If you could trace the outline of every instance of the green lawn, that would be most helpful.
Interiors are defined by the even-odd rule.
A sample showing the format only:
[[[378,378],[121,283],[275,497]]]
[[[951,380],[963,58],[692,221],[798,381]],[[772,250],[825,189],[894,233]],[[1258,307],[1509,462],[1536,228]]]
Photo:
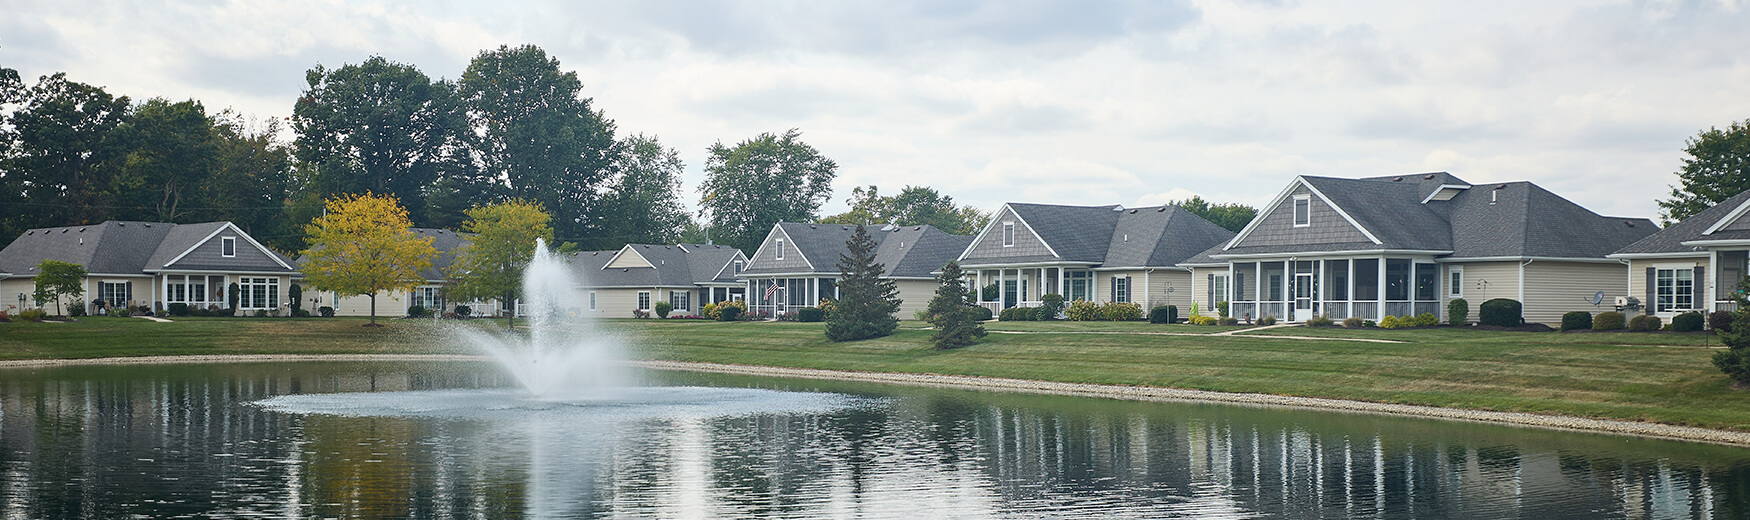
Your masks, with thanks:
[[[1109,332],[1219,332],[1225,328],[1102,323],[990,323],[992,330],[1045,331],[1037,334],[992,334],[978,345],[951,351],[931,350],[923,323],[907,321],[895,336],[859,342],[827,343],[819,323],[725,323],[691,320],[607,320],[598,326],[632,339],[634,356],[639,358],[867,371],[934,373],[1263,393],[1498,410],[1540,412],[1744,430],[1750,430],[1750,392],[1734,390],[1709,361],[1711,337],[1671,334],[1523,333],[1456,329],[1378,330],[1279,328],[1258,334],[1392,339],[1405,343],[1247,337],[1246,331],[1234,336],[1115,334]],[[291,353],[470,353],[428,321],[384,320],[385,328],[362,328],[363,318],[291,319],[190,318],[164,324],[129,318],[87,318],[77,323],[0,323],[0,359],[195,354]],[[479,320],[451,326],[503,329],[503,322]]]

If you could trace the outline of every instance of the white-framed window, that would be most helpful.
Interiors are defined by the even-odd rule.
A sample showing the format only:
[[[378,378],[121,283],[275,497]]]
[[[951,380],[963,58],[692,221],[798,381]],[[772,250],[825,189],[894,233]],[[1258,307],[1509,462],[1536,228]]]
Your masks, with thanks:
[[[589,310],[597,310],[597,293],[594,291],[590,291],[588,295],[588,306]]]
[[[651,310],[651,293],[647,291],[641,291],[637,293],[638,309],[643,310]]]
[[[686,311],[690,309],[690,293],[686,291],[670,291],[670,302],[672,310],[681,311]]]
[[[737,260],[733,262],[734,269],[732,273],[737,274],[742,272],[744,268],[745,262],[741,260]]]
[[[265,278],[245,277],[239,279],[239,309],[272,309],[278,307],[279,283],[279,278]]]
[[[174,275],[172,276],[167,276],[165,282],[165,301],[168,303],[186,303],[188,298],[187,287],[187,275]]]
[[[1306,227],[1310,226],[1310,195],[1296,195],[1293,200],[1293,227]]]
[[[776,250],[775,248],[775,260],[784,260],[784,240],[781,238],[777,238],[775,241]]]
[[[1228,300],[1228,288],[1230,281],[1230,275],[1225,273],[1213,275],[1209,300],[1210,308],[1212,311],[1217,303]]]
[[[235,257],[236,253],[236,237],[221,237],[221,253],[222,257]]]
[[[1656,269],[1656,302],[1655,312],[1660,313],[1676,311],[1685,311],[1694,309],[1694,272],[1693,268],[1683,269],[1662,269]]]
[[[1015,243],[1015,231],[1013,222],[1003,222],[1003,247],[1012,247]]]
[[[128,305],[132,298],[132,281],[104,281],[100,283],[100,296],[105,302],[107,306],[111,308]]]
[[[443,305],[441,294],[441,288],[437,286],[424,286],[415,288],[410,296],[410,306],[420,306],[433,311],[440,310]]]
[[[1448,281],[1449,289],[1448,293],[1451,298],[1459,298],[1463,296],[1463,267],[1459,265],[1453,265],[1448,267]]]
[[[1131,302],[1130,277],[1118,277],[1116,276],[1112,278],[1113,296],[1113,302],[1126,303]]]

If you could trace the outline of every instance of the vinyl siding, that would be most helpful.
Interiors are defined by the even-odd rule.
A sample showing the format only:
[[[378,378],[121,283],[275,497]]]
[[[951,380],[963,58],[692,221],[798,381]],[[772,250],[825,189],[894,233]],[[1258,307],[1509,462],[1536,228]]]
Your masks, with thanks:
[[[1279,205],[1273,208],[1245,238],[1235,247],[1252,246],[1270,246],[1311,244],[1369,242],[1365,236],[1323,200],[1314,194],[1310,199],[1310,225],[1306,227],[1293,227],[1293,207],[1295,196],[1312,194],[1304,185],[1300,185]]]
[[[896,315],[900,320],[911,320],[916,312],[927,308],[930,300],[934,297],[939,284],[932,280],[894,280],[899,291],[899,297],[902,301]]]
[[[1195,295],[1191,275],[1188,271],[1157,269],[1146,275],[1148,287],[1146,292],[1132,299],[1142,305],[1145,312],[1155,306],[1172,305],[1179,307],[1181,315],[1186,315]],[[1139,270],[1132,279],[1139,288],[1143,285],[1145,276]]]
[[[1223,300],[1224,295],[1215,295],[1212,300],[1209,294],[1208,280],[1212,274],[1228,274],[1230,270],[1226,267],[1216,268],[1202,267],[1192,269],[1188,282],[1193,286],[1192,295],[1198,303],[1200,314],[1207,316],[1218,316],[1216,303]],[[1189,316],[1189,307],[1181,306],[1181,316]]]
[[[1469,322],[1478,320],[1480,304],[1490,299],[1499,298],[1518,299],[1518,262],[1479,262],[1450,265],[1463,265],[1465,286],[1462,298],[1466,300],[1470,311],[1468,315]],[[1443,279],[1441,285],[1442,297],[1441,314],[1443,321],[1447,318],[1446,309],[1451,299],[1447,282]],[[1443,274],[1450,272],[1446,269],[1441,270]]]
[[[1611,295],[1622,295],[1625,290],[1627,296],[1632,296],[1640,300],[1643,308],[1639,313],[1649,313],[1655,302],[1647,293],[1646,269],[1650,267],[1667,269],[1676,268],[1691,268],[1701,271],[1705,271],[1708,278],[1705,282],[1712,289],[1717,291],[1718,280],[1714,280],[1716,274],[1707,268],[1709,261],[1706,257],[1687,259],[1637,260],[1631,261],[1626,278],[1627,282],[1614,292],[1606,291]],[[1709,302],[1697,301],[1697,307],[1707,308]],[[1678,313],[1668,312],[1659,315],[1668,319]]]
[[[1007,207],[999,215],[993,218],[989,233],[976,243],[965,257],[967,261],[982,259],[996,259],[1016,257],[1051,256],[1050,252],[1043,241],[1035,234]],[[1003,243],[1003,226],[1004,222],[1015,222],[1015,238],[1013,246],[1005,247]]]
[[[1620,263],[1593,263],[1537,261],[1525,266],[1525,292],[1524,311],[1526,322],[1559,325],[1563,313],[1573,311],[1586,311],[1594,313],[1614,310],[1613,303],[1615,296],[1625,296],[1628,268]],[[1605,296],[1602,304],[1595,306],[1589,302],[1598,291],[1603,291]]]
[[[809,264],[804,259],[793,242],[785,237],[782,233],[774,232],[769,234],[759,250],[749,264],[746,269],[777,270],[781,272],[806,272],[809,268]],[[776,257],[776,246],[775,241],[784,237],[784,259],[780,261]],[[834,269],[831,264],[836,264],[837,258],[825,260],[829,264],[821,267],[825,269]]]

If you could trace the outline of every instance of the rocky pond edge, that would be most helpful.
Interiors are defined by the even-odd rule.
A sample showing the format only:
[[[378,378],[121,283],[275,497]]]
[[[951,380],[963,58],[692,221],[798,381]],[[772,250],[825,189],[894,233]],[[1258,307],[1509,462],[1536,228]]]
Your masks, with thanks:
[[[894,384],[912,386],[1089,397],[1135,401],[1215,403],[1263,407],[1291,408],[1427,418],[1475,422],[1750,447],[1750,432],[1745,432],[1663,424],[1517,412],[1508,412],[1252,393],[1234,393],[1157,387],[1057,382],[993,377],[850,371],[675,361],[629,361],[628,365],[651,369],[773,377]],[[489,357],[473,355],[416,355],[358,354],[298,355],[267,354],[263,355],[214,355],[14,360],[0,361],[0,369],[88,365],[120,365],[310,361],[368,362],[377,361],[490,361]]]

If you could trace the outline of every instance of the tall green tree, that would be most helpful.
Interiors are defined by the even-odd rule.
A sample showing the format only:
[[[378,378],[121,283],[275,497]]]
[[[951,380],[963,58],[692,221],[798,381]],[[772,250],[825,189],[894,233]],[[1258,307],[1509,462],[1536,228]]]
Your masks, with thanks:
[[[392,62],[378,55],[358,64],[349,64],[331,70],[319,65],[306,72],[307,87],[293,108],[292,125],[298,135],[295,145],[304,185],[300,188],[313,193],[306,200],[322,200],[345,194],[356,195],[368,192],[392,196],[404,204],[413,222],[426,225],[426,189],[445,176],[465,172],[463,140],[467,137],[467,120],[450,83],[431,79],[414,66]]]
[[[1712,127],[1687,140],[1682,167],[1676,172],[1681,185],[1671,187],[1671,198],[1657,201],[1661,209],[1661,217],[1665,226],[1688,218],[1750,188],[1750,119],[1730,123],[1725,130]]]
[[[1213,204],[1203,199],[1198,195],[1191,198],[1179,201],[1170,201],[1168,205],[1178,206],[1215,224],[1236,233],[1244,229],[1256,216],[1258,212],[1256,208],[1235,203]]]
[[[825,334],[830,341],[852,341],[890,335],[897,327],[898,321],[894,314],[901,303],[895,281],[883,278],[885,266],[875,261],[875,253],[878,245],[868,233],[864,225],[858,223],[851,238],[846,241],[847,252],[841,253],[837,266],[841,272],[838,286],[840,297],[826,323]]]
[[[504,46],[477,54],[456,85],[472,131],[472,154],[481,167],[469,184],[481,193],[489,194],[490,200],[475,200],[476,204],[502,200],[519,199],[536,202],[552,214],[554,232],[562,240],[578,242],[601,234],[604,223],[620,217],[604,210],[599,199],[611,179],[617,152],[613,122],[590,106],[592,99],[582,96],[582,83],[575,72],[561,72],[559,61],[532,44],[516,47]]]
[[[193,211],[188,221],[231,221],[254,237],[281,251],[297,251],[303,247],[303,230],[295,223],[307,221],[312,217],[297,218],[286,205],[293,186],[292,148],[278,139],[282,123],[275,117],[255,125],[237,113],[227,110],[214,117],[214,150],[216,162],[202,189],[202,209]]]
[[[521,296],[524,271],[532,259],[537,238],[550,242],[554,239],[549,216],[535,203],[519,200],[472,208],[466,211],[468,219],[463,226],[464,231],[472,234],[467,243],[458,249],[448,275],[455,282],[450,291],[450,296],[463,300],[497,299],[501,302],[513,303]],[[514,316],[507,317],[507,328],[514,328]]]
[[[79,264],[50,259],[46,259],[37,264],[37,273],[33,280],[34,284],[33,299],[39,306],[46,302],[53,301],[56,305],[56,315],[64,315],[61,305],[63,297],[79,297],[84,293],[83,282],[88,275],[87,270]]]
[[[117,150],[113,145],[112,132],[129,118],[130,98],[111,95],[102,88],[68,80],[63,72],[43,77],[27,90],[14,72],[0,73],[0,118],[0,185],[12,203],[0,205],[0,226],[9,238],[29,228],[96,222],[109,218],[113,205],[108,198]]]
[[[618,173],[601,203],[601,208],[614,218],[603,219],[601,236],[580,244],[583,248],[597,250],[616,249],[627,243],[674,243],[691,223],[688,212],[680,200],[681,176],[685,170],[677,150],[663,147],[656,137],[636,134],[622,139],[614,170]]]
[[[375,326],[377,293],[394,290],[410,290],[424,282],[420,273],[429,268],[437,253],[432,244],[434,238],[416,234],[404,208],[392,196],[367,193],[359,195],[341,195],[327,201],[327,213],[307,226],[306,231],[310,238],[310,247],[301,253],[308,259],[299,267],[312,287],[346,296],[367,294],[371,300],[370,326]]]
[[[173,102],[163,98],[153,98],[134,108],[130,117],[113,131],[109,138],[110,145],[122,155],[107,188],[110,192],[109,200],[119,207],[115,217],[125,219],[181,223],[192,207],[200,207],[209,202],[203,195],[218,162],[218,140],[214,124],[199,101]]]
[[[987,332],[974,316],[975,309],[967,304],[971,295],[965,283],[965,276],[957,261],[950,260],[937,278],[939,285],[926,310],[931,324],[937,329],[932,338],[935,348],[941,350],[956,348],[969,345],[986,336]]]
[[[728,148],[720,142],[711,145],[705,166],[706,178],[698,190],[702,194],[700,203],[715,241],[747,251],[753,251],[772,226],[781,221],[815,221],[820,206],[830,197],[832,180],[836,177],[837,164],[803,141],[797,128],[779,135],[764,133]]]
[[[874,223],[897,223],[901,225],[928,224],[951,234],[968,235],[976,233],[989,222],[990,216],[972,206],[956,206],[952,197],[943,195],[929,187],[906,186],[897,196],[880,196],[877,185],[853,188],[852,197],[846,201],[851,206],[848,212],[823,218],[820,222],[837,224]]]

